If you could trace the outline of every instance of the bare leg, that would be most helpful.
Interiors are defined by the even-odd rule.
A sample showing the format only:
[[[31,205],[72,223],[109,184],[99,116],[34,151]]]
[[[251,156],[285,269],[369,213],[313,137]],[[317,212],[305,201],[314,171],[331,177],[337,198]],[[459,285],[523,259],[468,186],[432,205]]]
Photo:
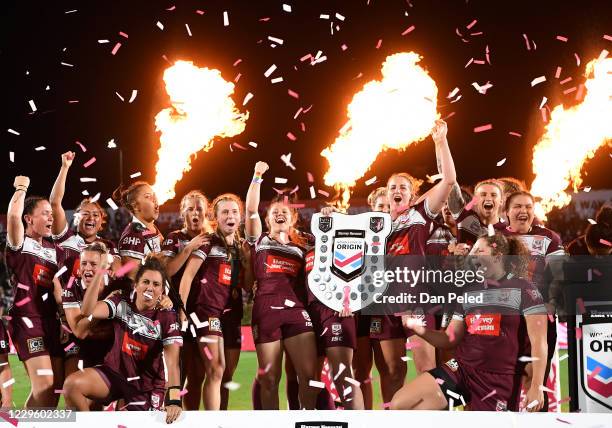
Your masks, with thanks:
[[[199,343],[200,354],[204,364],[205,373],[206,377],[204,383],[204,406],[206,410],[220,410],[221,400],[220,392],[223,375],[225,368],[225,360],[223,342],[223,338],[218,336],[211,335],[205,337],[212,342]]]
[[[355,372],[355,379],[361,383],[361,389],[364,401],[364,406],[366,410],[372,410],[373,395],[371,379],[371,371],[373,363],[373,354],[369,336],[357,337],[357,348],[353,357],[353,368]]]
[[[443,410],[449,405],[434,377],[428,373],[423,373],[411,382],[403,386],[394,396],[390,404],[391,410]]]
[[[185,388],[187,392],[183,397],[183,405],[185,410],[199,410],[203,392],[203,387],[205,375],[204,366],[204,362],[198,349],[197,342],[185,341],[180,355],[183,359],[185,374]]]
[[[221,410],[227,410],[229,401],[229,389],[222,386],[229,382],[231,382],[239,361],[241,349],[239,348],[225,348],[224,352],[225,354],[226,364],[225,369],[223,374],[221,390]]]
[[[31,389],[30,393],[25,403],[25,408],[29,409],[43,407],[55,407],[57,404],[57,399],[54,392],[54,378],[55,373],[48,375],[39,373],[53,372],[53,366],[50,355],[42,355],[44,356],[34,357],[29,359],[24,362],[25,369],[30,379]],[[61,379],[63,379],[63,374],[58,374]],[[42,370],[45,372],[38,372]]]
[[[435,347],[423,339],[415,335],[412,335],[409,340],[414,343],[418,343],[419,345],[412,348],[414,362],[417,375],[424,373],[436,367],[435,352]]]
[[[282,351],[281,340],[273,342],[261,343],[256,345],[259,372],[257,378],[259,382],[261,390],[261,405],[263,410],[279,410],[279,393],[278,388],[281,376],[282,364]]]
[[[325,349],[331,368],[332,376],[344,408],[348,410],[364,410],[363,396],[359,387],[346,381],[346,377],[354,379],[352,368],[353,349],[348,347],[333,347]],[[344,366],[343,370],[340,369]]]
[[[315,378],[315,372],[317,365],[317,357],[315,337],[313,332],[307,332],[285,339],[283,343],[287,353],[292,362],[298,377],[300,408],[310,410],[315,408],[317,395],[319,391],[308,384]]]
[[[66,407],[75,408],[79,411],[90,411],[90,400],[102,400],[108,397],[110,392],[108,387],[97,370],[93,368],[87,368],[82,371],[78,371],[70,375],[66,380],[64,384],[64,394]]]
[[[386,403],[390,402],[396,392],[401,388],[404,383],[407,371],[407,367],[406,362],[401,359],[405,354],[405,339],[399,338],[400,339],[380,340],[373,341],[374,355],[376,366],[380,374],[383,400]]]

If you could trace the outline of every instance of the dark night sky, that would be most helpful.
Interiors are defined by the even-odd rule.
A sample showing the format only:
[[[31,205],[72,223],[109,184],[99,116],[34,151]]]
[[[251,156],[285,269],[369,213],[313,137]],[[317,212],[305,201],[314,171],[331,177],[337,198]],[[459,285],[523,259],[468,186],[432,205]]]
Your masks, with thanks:
[[[449,138],[461,184],[470,184],[485,177],[513,175],[531,182],[531,149],[544,128],[538,107],[544,95],[551,107],[561,102],[571,104],[574,94],[564,96],[561,91],[580,82],[586,62],[612,46],[602,35],[612,35],[612,8],[609,1],[531,1],[369,0],[285,0],[292,8],[291,14],[282,10],[283,1],[270,0],[80,1],[3,1],[0,57],[3,73],[3,110],[0,131],[5,182],[0,195],[2,206],[6,208],[14,175],[23,174],[32,177],[31,193],[48,194],[60,164],[60,153],[74,149],[78,156],[69,178],[66,206],[76,205],[84,188],[106,199],[119,180],[117,153],[105,147],[113,137],[125,154],[125,180],[132,172],[142,171],[142,178],[153,183],[157,144],[152,117],[166,104],[161,77],[168,64],[163,58],[192,60],[197,65],[220,69],[226,81],[241,73],[233,98],[240,108],[248,91],[256,95],[245,108],[251,112],[245,132],[232,139],[222,140],[192,163],[193,169],[177,188],[179,196],[194,186],[211,196],[227,190],[244,195],[256,160],[265,160],[272,166],[264,197],[272,196],[272,176],[288,177],[290,187],[300,184],[300,196],[308,198],[306,171],[314,173],[316,187],[330,191],[321,183],[326,165],[319,152],[331,143],[346,120],[346,105],[366,81],[380,77],[380,64],[392,53],[414,50],[424,56],[422,63],[437,83],[441,116],[456,112],[449,122]],[[379,157],[366,177],[386,178],[392,171],[405,170],[419,177],[435,173],[433,146],[429,138],[405,154],[389,152]],[[588,165],[585,184],[597,188],[611,187],[609,148],[602,148]],[[328,60],[314,66],[298,59],[321,50]],[[492,64],[465,66],[470,58],[484,59],[485,45],[489,45]],[[284,82],[272,85],[263,72],[273,63],[278,67],[272,77],[283,76]],[[484,96],[476,92],[470,83],[484,84],[488,79],[494,85]],[[459,102],[450,105],[445,96],[457,86],[463,96]],[[573,81],[562,87],[554,76],[557,66],[563,67],[562,78],[573,77]],[[279,158],[290,151],[297,171],[290,171]],[[457,27],[463,33],[484,32],[464,43],[455,32]],[[472,128],[492,122],[493,130],[475,135]],[[324,12],[341,28],[330,35],[330,21],[318,18]],[[312,111],[293,120],[297,108],[313,105]],[[271,48],[268,35],[285,40],[283,45]],[[526,50],[523,33],[536,43],[537,49]],[[544,74],[548,81],[532,88],[529,82]],[[364,197],[369,191],[361,181],[354,193]],[[79,183],[79,177],[97,177],[97,183]],[[250,149],[229,151],[231,141]],[[86,169],[81,165],[95,155],[98,161]],[[127,104],[132,89],[139,90],[135,102]],[[223,26],[223,11],[228,11],[230,26]],[[416,30],[403,37],[400,33],[413,24]],[[123,44],[115,56],[110,53],[117,41]],[[89,149],[84,154],[74,142],[78,140]],[[288,88],[300,94],[298,101],[288,95]],[[286,138],[287,131],[297,135],[297,142]],[[32,115],[29,100],[34,101],[38,110]],[[511,131],[522,133],[522,139],[507,135]],[[464,28],[475,19],[479,20],[470,31]],[[188,23],[194,36],[189,38],[184,24]],[[555,39],[558,34],[570,39],[565,43]],[[248,141],[257,141],[258,149],[248,147]],[[9,162],[9,151],[15,152],[15,163]],[[508,159],[502,167],[495,166],[503,157]],[[346,17],[343,22],[334,17],[337,12]],[[20,137],[6,131],[10,128],[20,132]],[[306,132],[301,132],[299,121],[305,122]],[[33,151],[39,145],[47,146],[45,151]],[[123,103],[114,93],[118,92],[127,100]],[[163,32],[156,25],[157,20],[164,24]],[[577,67],[574,52],[582,58]],[[129,35],[128,40],[119,35],[120,30]],[[111,40],[99,45],[98,38]]]

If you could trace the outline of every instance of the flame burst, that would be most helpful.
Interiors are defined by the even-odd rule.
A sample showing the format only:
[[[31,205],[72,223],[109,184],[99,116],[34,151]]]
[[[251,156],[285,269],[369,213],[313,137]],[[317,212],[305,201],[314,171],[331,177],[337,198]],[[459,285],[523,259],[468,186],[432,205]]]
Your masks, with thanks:
[[[329,168],[324,177],[325,185],[334,186],[341,196],[342,200],[337,202],[341,208],[347,209],[350,196],[350,188],[355,186],[357,180],[363,177],[377,157],[383,151],[389,149],[404,150],[411,144],[425,139],[430,133],[439,116],[437,112],[437,86],[426,70],[417,64],[422,58],[414,52],[389,55],[382,66],[382,80],[374,80],[365,84],[362,90],[355,94],[348,108],[348,121],[342,128],[334,143],[320,153],[329,161]]]
[[[165,70],[163,77],[172,106],[161,110],[155,117],[156,130],[161,132],[155,183],[153,187],[160,205],[175,196],[174,188],[176,184],[191,167],[190,163],[192,155],[201,150],[207,151],[212,148],[215,137],[231,137],[244,132],[249,113],[244,114],[239,111],[231,97],[234,91],[234,84],[223,79],[219,70],[197,67],[187,61],[177,61],[174,65]]]
[[[570,186],[575,193],[582,184],[581,169],[586,160],[592,158],[597,150],[612,139],[612,59],[595,59],[587,64],[585,75],[587,79],[585,83],[586,95],[581,103],[566,109],[561,105],[556,106],[551,113],[551,119],[545,128],[545,132],[534,148],[532,165],[533,171],[536,176],[532,184],[531,193],[540,200],[535,213],[542,219],[554,207],[561,208],[571,202],[571,196],[566,191]]]

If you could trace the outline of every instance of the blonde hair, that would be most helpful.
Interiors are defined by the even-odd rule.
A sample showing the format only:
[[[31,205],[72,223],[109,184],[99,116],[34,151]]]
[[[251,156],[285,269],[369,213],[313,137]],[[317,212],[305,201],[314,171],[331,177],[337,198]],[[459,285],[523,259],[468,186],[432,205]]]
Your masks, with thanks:
[[[423,180],[418,179],[409,174],[405,172],[401,172],[399,173],[395,173],[391,175],[387,181],[386,189],[388,189],[389,183],[393,178],[402,178],[408,181],[410,186],[411,196],[411,203],[417,199],[421,185],[423,184]]]
[[[271,202],[266,211],[265,222],[269,231],[271,229],[268,218],[272,209],[275,204],[283,205],[287,207],[291,213],[293,221],[290,227],[288,234],[290,241],[302,247],[306,247],[308,240],[305,236],[303,236],[300,232],[295,226],[299,219],[298,211],[289,203],[289,196],[284,196],[281,194],[273,198]],[[293,202],[297,201],[295,197],[292,201]]]
[[[180,203],[180,214],[183,219],[183,227],[187,229],[187,223],[184,213],[185,215],[186,206],[189,201],[193,199],[196,200],[200,200],[203,202],[205,209],[204,215],[203,232],[206,233],[212,233],[213,229],[210,224],[207,211],[209,206],[209,202],[205,195],[201,191],[197,190],[192,190],[183,196]]]
[[[220,202],[231,201],[237,203],[241,217],[243,216],[244,210],[244,205],[239,196],[231,193],[225,193],[216,197],[211,204],[211,216],[213,220],[214,233],[220,238],[221,238],[227,251],[230,262],[232,259],[232,254],[229,250],[229,246],[224,236],[219,233],[217,217],[217,209]],[[239,229],[234,234],[234,245],[237,249],[240,258],[242,258],[241,239]]]
[[[387,193],[387,188],[385,187],[379,187],[374,190],[368,195],[367,202],[371,209],[374,210],[376,203],[377,199],[381,197],[386,197]]]

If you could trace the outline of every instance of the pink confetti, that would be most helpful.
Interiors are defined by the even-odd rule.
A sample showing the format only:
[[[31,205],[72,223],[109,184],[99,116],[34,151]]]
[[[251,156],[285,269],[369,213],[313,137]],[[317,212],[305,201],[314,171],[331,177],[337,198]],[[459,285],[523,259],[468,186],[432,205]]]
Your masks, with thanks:
[[[22,289],[28,291],[30,287],[26,285],[19,283],[18,284],[17,288]]]
[[[612,36],[606,34],[606,35],[603,36],[603,39],[610,41],[612,41]]]
[[[243,146],[237,143],[232,143],[232,147],[233,146],[242,150],[246,150],[248,149]]]
[[[436,383],[440,385],[444,384],[445,381],[444,380],[439,378],[435,378]]]
[[[299,94],[290,89],[288,89],[288,94],[292,97],[297,98],[295,99],[299,99]]]
[[[389,409],[391,406],[391,402],[386,402],[382,404],[382,408],[385,409]]]
[[[20,307],[30,302],[31,300],[31,298],[29,296],[15,303],[16,306],[19,307]]]
[[[96,158],[94,157],[92,157],[92,158],[88,160],[88,161],[83,164],[83,167],[87,168],[88,167],[94,163],[96,162]]]
[[[53,393],[58,394],[64,394],[65,391],[62,389],[57,389],[53,391],[55,392]]]
[[[379,49],[382,45],[382,39],[379,39],[376,46],[376,49]]]
[[[125,33],[121,31],[120,30],[119,35],[127,39],[129,37],[128,34]]]
[[[76,343],[72,342],[64,348],[65,353],[66,352],[73,348],[76,345],[74,344]]]
[[[581,340],[582,338],[582,329],[578,327],[575,330],[577,340]]]
[[[584,89],[585,87],[583,83],[579,84],[578,89],[576,93],[575,99],[576,101],[580,101],[582,98],[584,94]]]
[[[581,63],[579,55],[576,53],[574,53],[575,58],[577,63],[577,66],[580,66],[580,61]]]
[[[123,276],[127,273],[129,272],[136,267],[137,267],[137,263],[134,261],[129,260],[126,264],[125,264],[118,269],[115,273],[115,277],[119,278]]]
[[[293,133],[289,132],[286,135],[288,139],[292,141],[296,141],[297,139]]]
[[[418,342],[406,342],[405,347],[408,350],[410,350],[421,346],[422,345]]]
[[[567,42],[568,40],[568,38],[563,36],[557,35],[555,39],[563,42]]]
[[[486,45],[485,52],[485,57],[488,64],[491,65],[490,58],[489,53],[490,55],[489,47],[490,46]]]
[[[74,276],[70,276],[70,277],[67,284],[66,288],[69,289],[71,288],[75,279],[75,277]]]
[[[329,197],[329,193],[323,190],[318,189],[317,192],[323,196],[325,197]]]
[[[558,79],[560,76],[561,75],[562,67],[558,66],[556,70],[555,76],[554,77]]]
[[[473,197],[472,200],[467,203],[465,207],[466,210],[471,210],[474,205],[477,201],[477,198],[475,197]]]
[[[201,10],[196,10],[195,12],[200,15],[203,15],[205,12]]]
[[[515,132],[511,131],[510,133],[509,131],[509,135],[515,136],[518,137],[522,137],[522,134]]]
[[[65,324],[61,324],[62,329],[66,331],[67,333],[72,334],[72,332]]]
[[[569,77],[565,79],[561,81],[560,82],[561,86],[562,85],[571,81],[572,79],[572,77]]]
[[[166,11],[174,11],[176,8],[176,6],[174,5],[172,6],[171,7],[166,9]]]
[[[405,29],[401,34],[403,36],[404,36],[410,33],[415,30],[415,25],[411,25],[411,26]]]
[[[477,23],[477,19],[474,19],[471,23],[466,26],[466,29],[470,29]]]
[[[208,347],[209,346],[204,346],[204,352],[207,358],[207,359],[212,360],[213,358],[212,354]]]
[[[566,397],[558,401],[557,404],[558,405],[568,402],[572,401],[571,400],[571,397],[567,396],[569,397]]]
[[[525,40],[527,50],[531,50],[529,42],[529,40],[526,34],[522,34],[522,35]]]
[[[604,245],[609,246],[611,246],[612,248],[612,243],[604,239],[600,239],[599,242]]]
[[[473,132],[477,133],[487,131],[492,129],[493,128],[492,124],[487,124],[485,125],[479,126],[474,128]]]
[[[309,183],[313,183],[314,182],[314,178],[312,174],[313,173],[307,172],[307,179]]]
[[[567,89],[563,91],[563,94],[566,95],[573,92],[577,90],[576,86],[571,88]]]
[[[545,122],[549,121],[547,119],[547,112],[545,108],[542,108],[540,109],[543,122],[547,123]]]
[[[119,42],[117,42],[113,48],[111,52],[112,55],[115,55],[121,46],[121,43]]]
[[[341,47],[342,50],[345,51],[349,48],[348,47],[346,44],[342,44]]]
[[[481,60],[474,60],[474,64],[483,65],[485,64],[485,61]]]
[[[75,141],[75,144],[79,145],[79,146],[83,152],[86,152],[87,150],[85,146],[81,143],[79,141]]]
[[[496,394],[496,390],[492,390],[492,391],[481,399],[481,401],[483,401],[487,399]]]

